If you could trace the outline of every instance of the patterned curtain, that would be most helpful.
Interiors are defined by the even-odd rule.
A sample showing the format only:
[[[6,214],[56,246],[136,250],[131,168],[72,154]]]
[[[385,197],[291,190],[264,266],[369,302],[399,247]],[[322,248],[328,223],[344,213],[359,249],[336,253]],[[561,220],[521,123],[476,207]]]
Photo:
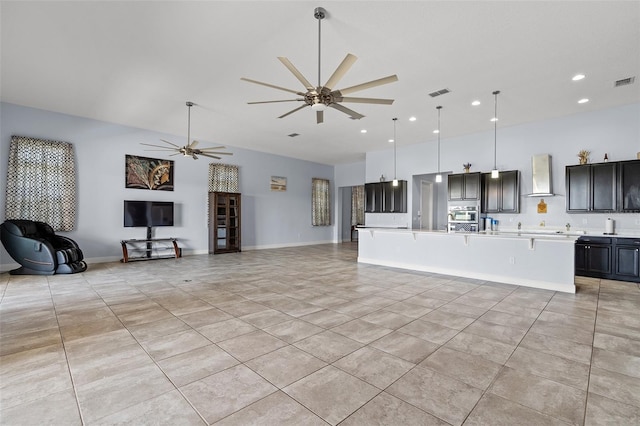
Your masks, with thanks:
[[[18,136],[12,136],[9,150],[6,195],[6,203],[5,214],[6,219],[24,219],[44,222],[49,224],[55,231],[71,231],[75,228],[76,210],[76,188],[75,159],[73,145],[69,143]]]
[[[363,184],[358,186],[352,186],[352,195],[351,218],[351,225],[365,225],[365,188]]]
[[[209,192],[239,192],[239,170],[238,166],[219,163],[211,163],[209,166]]]
[[[327,226],[331,225],[330,208],[330,184],[328,179],[312,178],[312,226]]]

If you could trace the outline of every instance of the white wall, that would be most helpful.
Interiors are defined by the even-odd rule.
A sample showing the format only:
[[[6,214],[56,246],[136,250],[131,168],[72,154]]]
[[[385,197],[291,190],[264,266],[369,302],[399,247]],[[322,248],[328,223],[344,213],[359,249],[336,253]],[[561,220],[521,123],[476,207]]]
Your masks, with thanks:
[[[537,214],[538,198],[521,197],[521,213],[516,215],[492,215],[501,221],[503,229],[515,227],[519,221],[524,228],[538,227],[543,219],[547,227],[562,228],[569,222],[573,229],[603,230],[606,217],[615,218],[617,231],[640,232],[640,214],[567,214],[565,207],[565,165],[578,164],[577,152],[584,148],[591,151],[591,162],[601,162],[606,152],[610,161],[635,159],[640,149],[640,103],[504,128],[498,127],[497,140],[497,167],[502,170],[521,170],[521,194],[532,193],[531,160],[532,155],[549,153],[552,157],[552,174],[554,197],[546,198],[548,214]],[[487,172],[493,168],[493,144],[494,134],[492,129],[486,132],[454,138],[441,138],[441,170],[451,170],[455,173],[462,173],[462,163],[472,162],[471,171]],[[435,141],[397,148],[397,177],[412,183],[412,176],[437,172],[437,146]],[[383,151],[369,152],[366,156],[366,182],[378,181],[380,175],[391,176],[393,172],[393,149]],[[367,215],[367,225],[381,225],[396,226],[400,223],[411,224],[414,219],[411,215],[414,190],[408,188],[408,213],[404,215]]]
[[[118,260],[121,256],[120,239],[145,238],[145,228],[123,228],[123,199],[174,201],[176,209],[175,227],[155,228],[155,237],[177,237],[184,254],[208,252],[207,218],[208,164],[214,161],[204,158],[197,160],[180,156],[170,157],[161,152],[147,150],[139,142],[158,143],[160,138],[180,142],[186,140],[186,135],[168,135],[150,131],[9,104],[0,103],[0,176],[3,195],[0,199],[0,215],[4,218],[5,197],[4,192],[8,153],[11,134],[72,142],[76,152],[78,201],[77,229],[65,234],[77,241],[90,261]],[[223,158],[223,162],[240,166],[240,191],[242,195],[242,247],[248,249],[330,242],[335,240],[335,227],[311,227],[311,178],[316,177],[333,180],[335,169],[331,166],[237,148],[226,144],[233,156]],[[171,159],[175,161],[174,191],[154,191],[124,188],[125,154]],[[270,192],[269,180],[271,175],[287,177],[287,192]],[[0,247],[0,270],[5,270],[12,261],[4,249]],[[201,140],[201,146],[210,146],[218,143]]]

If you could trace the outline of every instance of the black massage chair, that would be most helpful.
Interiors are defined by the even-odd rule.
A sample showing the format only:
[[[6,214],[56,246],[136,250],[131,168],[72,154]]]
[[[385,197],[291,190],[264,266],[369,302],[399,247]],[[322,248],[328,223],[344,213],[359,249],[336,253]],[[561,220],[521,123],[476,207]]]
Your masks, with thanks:
[[[27,220],[8,220],[0,225],[0,238],[6,250],[15,261],[23,266],[9,272],[13,275],[38,275],[71,274],[85,271],[88,267],[83,260],[84,256],[76,242],[69,238],[55,234],[51,226],[43,222]]]

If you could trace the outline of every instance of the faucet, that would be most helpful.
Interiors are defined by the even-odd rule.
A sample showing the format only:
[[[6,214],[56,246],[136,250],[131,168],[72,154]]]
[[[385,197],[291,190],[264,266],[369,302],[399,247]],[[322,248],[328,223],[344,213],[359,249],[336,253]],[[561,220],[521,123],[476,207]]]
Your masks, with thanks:
[[[518,230],[521,230],[521,226],[522,226],[521,222],[518,222],[517,227]]]
[[[568,223],[564,226],[566,226],[566,231],[569,232],[571,227],[571,225],[572,224]]]
[[[540,222],[540,226],[543,227],[545,227],[545,220],[544,220]]]

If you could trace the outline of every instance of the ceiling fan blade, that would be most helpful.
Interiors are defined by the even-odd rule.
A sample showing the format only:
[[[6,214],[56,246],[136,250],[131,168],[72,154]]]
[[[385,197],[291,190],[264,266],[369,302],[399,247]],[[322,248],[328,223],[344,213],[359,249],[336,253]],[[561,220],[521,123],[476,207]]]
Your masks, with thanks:
[[[221,159],[221,157],[216,156],[204,153],[200,153],[199,155],[200,155],[211,158],[217,159]]]
[[[336,91],[341,95],[351,93],[386,84],[394,82],[398,80],[397,74],[368,82],[342,89]]]
[[[160,148],[166,150],[173,150],[176,148],[174,148],[163,146],[156,145],[144,143],[139,143],[146,146],[150,146]]]
[[[227,152],[208,151],[204,151],[196,150],[195,153],[199,155],[211,154],[222,155],[233,155],[233,153]]]
[[[201,151],[206,151],[220,149],[224,149],[227,147],[223,146],[218,146],[214,147],[210,147],[202,148],[198,149]]]
[[[171,145],[175,147],[179,148],[181,147],[173,143],[163,139],[160,139],[161,141]]]
[[[323,111],[318,111],[316,112],[317,120],[317,124],[319,124],[323,123]]]
[[[182,153],[181,152],[177,152],[177,153],[169,155],[170,156],[182,155]]]
[[[364,115],[358,113],[352,110],[337,103],[330,103],[329,106],[342,112],[350,116],[351,118],[356,119],[360,119],[364,117]]]
[[[295,67],[286,57],[277,57],[285,66],[305,87],[308,91],[312,91],[316,89]]]
[[[247,102],[247,104],[255,104],[274,103],[286,102],[299,101],[304,101],[304,99],[299,98],[297,99],[281,100],[265,101],[261,101]]]
[[[327,81],[324,87],[328,88],[330,91],[338,83],[351,67],[355,62],[358,58],[356,56],[349,53]]]
[[[192,140],[192,142],[186,146],[189,148],[192,149],[200,143],[196,140]]]
[[[335,97],[336,101],[339,102],[363,103],[374,104],[382,104],[389,105],[393,104],[394,100],[392,99],[369,98],[351,97]]]
[[[305,104],[288,112],[278,117],[279,118],[283,118],[295,112],[299,111],[299,110],[309,105]]]
[[[265,86],[276,89],[281,90],[292,93],[302,96],[304,96],[304,93],[290,89],[258,81],[242,77],[241,76],[241,80]]]

